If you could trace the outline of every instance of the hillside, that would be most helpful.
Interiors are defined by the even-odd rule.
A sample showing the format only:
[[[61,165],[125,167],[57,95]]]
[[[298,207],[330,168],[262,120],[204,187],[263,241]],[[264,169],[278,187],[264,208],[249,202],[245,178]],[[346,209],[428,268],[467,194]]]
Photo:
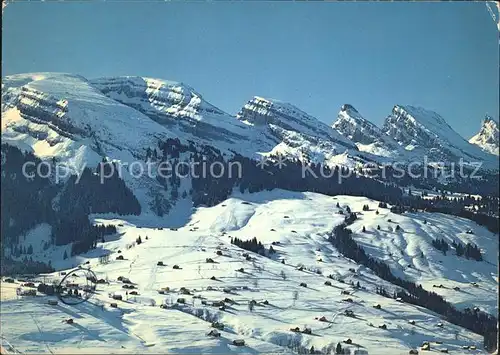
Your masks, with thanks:
[[[442,284],[447,288],[438,290],[459,307],[478,306],[482,309],[496,314],[497,262],[493,251],[498,249],[498,241],[491,233],[469,221],[438,214],[423,213],[398,215],[381,208],[376,212],[378,202],[360,197],[342,196],[330,197],[312,193],[293,193],[281,190],[251,194],[235,194],[230,199],[215,206],[176,213],[186,216],[187,225],[176,230],[151,227],[157,221],[146,216],[111,220],[95,216],[95,222],[116,224],[120,237],[107,240],[88,254],[54,262],[56,269],[63,270],[88,260],[97,277],[109,280],[109,285],[98,285],[99,292],[88,302],[72,307],[46,305],[46,297],[2,301],[2,327],[5,338],[19,350],[36,349],[40,351],[64,352],[68,348],[81,353],[99,347],[113,348],[119,344],[124,352],[137,351],[154,353],[168,351],[179,353],[201,352],[288,353],[312,348],[324,351],[349,337],[354,344],[341,344],[347,348],[361,348],[372,354],[403,354],[429,340],[434,351],[446,348],[452,353],[463,353],[462,346],[474,345],[481,350],[482,337],[444,321],[442,317],[422,308],[380,296],[375,291],[379,286],[391,290],[393,286],[374,275],[370,270],[343,257],[326,241],[326,233],[344,220],[338,212],[349,207],[361,215],[352,227],[356,238],[371,255],[387,261],[394,272],[419,282],[433,291],[430,284]],[[485,261],[460,260],[450,252],[446,257],[430,245],[437,236],[465,242],[471,237],[485,253]],[[231,238],[248,239],[257,238],[268,250],[271,245],[277,252],[268,257],[248,252],[253,260],[248,261],[241,255],[246,251],[229,242]],[[119,276],[128,277],[135,285],[139,296],[126,296],[121,283],[116,281]],[[211,339],[204,335],[211,329],[208,320],[225,323],[221,338]],[[232,299],[224,312],[202,303],[224,299]],[[118,309],[110,308],[109,292],[121,293],[126,301],[118,301]],[[32,317],[19,321],[20,304],[33,311]],[[402,232],[388,232],[388,217],[401,226]],[[290,332],[292,327],[311,327],[311,335]],[[247,346],[240,348],[229,344],[235,338],[244,338]],[[69,316],[77,323],[72,326],[60,322]],[[253,311],[248,310],[248,302],[253,299],[258,302]],[[181,286],[191,290],[192,295],[180,295]],[[109,253],[109,262],[103,264],[98,258]],[[165,295],[158,294],[158,290],[165,287],[171,288]],[[354,311],[355,319],[344,315],[345,310]],[[185,305],[175,303],[181,296],[187,300]],[[378,223],[382,227],[380,233],[372,230]],[[56,272],[46,278],[61,279]],[[364,204],[370,205],[370,211],[361,211]],[[472,228],[474,235],[459,232]],[[368,232],[360,233],[361,225],[366,225]],[[361,288],[355,289],[350,282],[360,283]],[[167,309],[158,308],[163,302],[170,305]],[[351,292],[351,296],[341,295],[342,290]],[[460,272],[455,271],[457,262],[461,263]],[[381,304],[381,309],[372,308],[374,304]],[[352,303],[342,301],[349,297],[353,299]],[[158,266],[157,261],[163,261],[166,266]],[[377,328],[384,323],[388,330]],[[135,244],[140,235],[143,243]],[[472,281],[480,285],[476,288],[471,286]],[[114,260],[122,254],[125,260]],[[327,322],[315,320],[324,316]],[[436,327],[438,323],[445,323],[443,328]],[[460,291],[453,291],[451,287],[460,287]],[[32,258],[44,258],[35,253]],[[216,263],[206,263],[209,257]]]

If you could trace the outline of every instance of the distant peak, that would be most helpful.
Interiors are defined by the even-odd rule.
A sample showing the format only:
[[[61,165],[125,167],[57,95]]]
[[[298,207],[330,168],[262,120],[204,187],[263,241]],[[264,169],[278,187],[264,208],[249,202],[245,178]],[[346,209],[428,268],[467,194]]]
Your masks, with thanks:
[[[489,115],[485,115],[479,132],[469,140],[469,142],[478,146],[487,152],[497,155],[499,154],[499,148],[500,144],[498,123]]]
[[[360,113],[354,108],[355,107],[349,104],[344,104],[343,106],[342,104],[341,111],[352,111],[358,113]]]
[[[483,119],[481,127],[479,134],[484,135],[494,135],[496,132],[497,136],[499,130],[498,123],[491,117],[487,113]]]
[[[433,122],[437,122],[441,125],[448,125],[445,119],[440,115],[434,111],[426,109],[421,107],[408,105],[400,105],[398,104],[393,107],[392,112],[395,115],[401,115],[406,118],[410,117],[425,125],[425,124]]]
[[[355,107],[350,104],[345,104],[341,106],[341,107],[336,120],[331,127],[336,128],[344,123],[341,123],[344,121],[349,121],[351,125],[355,122],[357,124],[373,126],[373,124],[364,118]]]

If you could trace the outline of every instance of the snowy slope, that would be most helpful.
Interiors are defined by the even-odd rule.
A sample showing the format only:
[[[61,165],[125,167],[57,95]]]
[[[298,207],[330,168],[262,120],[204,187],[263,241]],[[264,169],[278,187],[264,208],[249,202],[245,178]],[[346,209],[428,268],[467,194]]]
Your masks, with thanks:
[[[228,231],[233,236],[257,236],[260,241],[268,243],[278,240],[286,244],[294,243],[301,238],[308,240],[295,252],[316,255],[314,248],[324,246],[325,242],[321,234],[330,230],[343,220],[343,215],[338,215],[337,201],[342,208],[347,205],[361,217],[350,227],[356,234],[356,239],[368,246],[371,254],[389,263],[395,274],[404,275],[417,282],[429,283],[433,280],[446,280],[451,284],[466,284],[477,281],[484,285],[480,289],[471,291],[475,297],[481,298],[490,314],[496,313],[497,306],[495,297],[497,284],[496,273],[498,242],[495,234],[463,218],[435,213],[407,213],[400,215],[392,213],[387,209],[377,209],[378,202],[363,197],[345,196],[331,197],[313,193],[296,193],[280,190],[274,190],[270,192],[241,195],[212,208],[201,209],[193,216],[191,224],[202,230],[217,232]],[[479,246],[485,256],[484,263],[457,257],[450,251],[446,257],[432,247],[431,242],[437,238],[444,238],[450,245],[453,240],[464,243],[471,242]],[[471,294],[457,294],[453,296],[460,302]],[[361,211],[364,204],[371,206],[371,211]],[[394,227],[399,224],[403,232],[397,233]],[[368,229],[369,233],[360,233],[363,225]],[[281,239],[276,239],[275,232],[270,232],[274,227]],[[252,205],[242,204],[241,200],[250,201]],[[217,211],[215,221],[213,221],[213,211]],[[465,234],[470,228],[475,234]],[[414,264],[415,268],[408,268],[407,264]],[[376,230],[377,225],[382,226],[380,231]],[[475,302],[475,298],[469,298],[469,302]],[[455,273],[458,264],[460,272]],[[425,258],[420,257],[423,250]],[[465,285],[469,289],[473,288]]]
[[[395,105],[391,114],[387,117],[382,130],[394,139],[407,150],[418,152],[421,156],[427,155],[430,160],[444,162],[458,162],[462,157],[465,162],[482,162],[484,168],[494,169],[498,169],[498,162],[496,157],[483,151],[478,147],[468,142],[452,129],[440,115],[435,112],[419,107]]]
[[[377,155],[389,157],[400,157],[404,154],[403,150],[399,144],[375,125],[366,119],[351,105],[345,103],[341,109],[336,120],[332,125],[333,128],[354,142],[359,150]]]
[[[85,167],[96,167],[103,157],[120,162],[124,165],[143,159],[147,147],[156,146],[158,141],[174,137],[167,129],[135,109],[108,98],[81,76],[56,73],[35,73],[9,76],[2,79],[2,102],[2,142],[15,145],[24,150],[30,150],[37,156],[43,159],[55,159],[61,164],[65,164],[73,174],[78,174]],[[123,169],[123,178],[132,189],[146,211],[149,199],[140,197],[149,195],[160,188],[157,181],[146,176],[140,181],[131,177],[128,169]]]
[[[235,153],[259,160],[261,155],[282,154],[304,160],[322,162],[332,165],[342,163],[352,166],[354,162],[365,157],[351,141],[318,120],[289,104],[261,99],[254,99],[247,103],[238,117],[231,116],[208,102],[197,92],[186,84],[164,80],[139,77],[114,77],[89,80],[77,75],[54,73],[33,73],[8,76],[2,79],[2,140],[24,150],[28,150],[43,159],[55,159],[70,166],[72,172],[78,172],[85,166],[95,166],[103,157],[128,164],[136,160],[144,160],[147,148],[158,147],[158,142],[175,137],[184,145],[211,146],[230,157]],[[158,187],[155,181],[133,181],[125,172],[124,180],[139,196],[151,196]],[[150,203],[139,198],[144,208]],[[262,123],[259,118],[267,117]]]
[[[94,139],[107,146],[104,153],[111,155],[119,155],[113,149],[119,142],[121,151],[125,149],[132,155],[142,155],[142,150],[153,138],[163,138],[168,136],[166,130],[140,113],[104,96],[97,90],[83,77],[66,74],[41,73],[33,76],[33,80],[27,83],[16,78],[7,77],[2,81],[7,89],[7,95],[16,96],[14,100],[8,103],[15,105],[25,119],[31,120],[35,123],[45,125],[59,134],[75,141],[82,141],[90,146]],[[8,125],[11,130],[16,131],[16,124]],[[133,131],[134,135],[129,134]]]
[[[492,154],[499,155],[499,148],[500,144],[499,135],[499,130],[498,123],[491,118],[488,114],[483,121],[480,131],[469,140],[469,142],[478,146],[485,151]]]
[[[423,283],[431,289],[430,283],[443,284],[447,288],[438,290],[460,308],[473,304],[496,313],[497,261],[494,254],[499,242],[486,230],[469,221],[439,214],[394,215],[382,208],[377,216],[374,208],[379,202],[360,197],[342,196],[330,197],[312,193],[295,193],[279,190],[253,194],[236,194],[217,206],[191,211],[184,227],[174,230],[150,228],[155,222],[144,216],[126,220],[95,219],[99,223],[116,223],[120,236],[110,239],[86,255],[58,261],[53,266],[64,269],[89,260],[91,269],[101,278],[109,279],[109,285],[99,285],[99,293],[89,302],[74,307],[46,305],[46,297],[18,300],[3,299],[1,324],[5,338],[19,350],[61,353],[71,347],[73,352],[84,353],[96,348],[118,348],[118,352],[233,353],[282,353],[303,351],[312,347],[326,351],[349,336],[354,344],[343,346],[354,350],[357,346],[371,354],[403,354],[429,340],[433,351],[446,348],[452,353],[469,353],[460,347],[472,344],[481,349],[482,337],[444,321],[437,315],[427,310],[380,296],[374,293],[376,287],[383,286],[391,291],[391,285],[375,276],[371,271],[341,256],[326,240],[326,233],[344,219],[337,212],[348,204],[353,211],[360,212],[359,220],[352,226],[356,238],[371,255],[386,260],[394,271]],[[487,263],[461,260],[450,254],[443,256],[429,244],[436,237],[457,238],[464,242],[470,238],[485,251]],[[229,243],[230,237],[245,239],[257,237],[268,249],[272,242],[277,253],[270,258],[250,253],[254,260],[248,261],[242,255],[245,251]],[[135,283],[139,296],[126,296],[121,283],[116,281],[119,276],[127,277]],[[205,335],[210,329],[210,321],[224,322],[225,326],[220,339],[209,338]],[[223,311],[201,303],[222,300],[227,297],[236,302]],[[118,309],[109,308],[108,292],[121,293],[126,301],[118,301]],[[402,232],[388,232],[389,217],[403,228]],[[290,327],[312,328],[312,335],[290,332]],[[236,338],[244,338],[248,346],[239,348],[228,344]],[[110,252],[110,263],[100,264],[97,257]],[[72,317],[76,324],[72,326],[60,322],[65,317]],[[191,289],[192,295],[179,295],[180,287]],[[32,311],[33,318],[22,317],[20,309]],[[253,299],[259,302],[251,313],[247,303]],[[173,305],[180,296],[186,299],[186,305]],[[352,310],[357,317],[351,318],[344,315],[346,309]],[[361,289],[355,290],[349,284],[360,281]],[[157,289],[170,287],[165,295],[158,294]],[[460,233],[465,228],[473,229],[474,235]],[[126,260],[115,260],[119,250]],[[381,224],[381,232],[373,231],[375,224]],[[361,211],[364,204],[369,204],[371,211]],[[361,224],[367,226],[367,233],[360,233]],[[139,235],[143,243],[132,246]],[[158,308],[161,303],[170,304],[168,309]],[[462,292],[452,291],[452,286],[459,286]],[[376,302],[383,306],[380,310],[372,307]],[[342,290],[352,292],[350,296],[341,295]],[[380,324],[386,324],[388,330],[378,329]],[[471,287],[469,282],[477,282],[480,287]],[[206,263],[206,258],[212,258],[216,263]],[[421,224],[424,217],[430,222],[426,225]],[[413,264],[411,270],[400,266]],[[326,323],[314,318],[326,317]],[[445,323],[443,328],[436,327],[439,322]],[[416,325],[410,325],[408,320],[415,320]],[[352,297],[352,304],[343,300]],[[166,266],[156,266],[162,260]],[[335,279],[325,278],[331,273]],[[308,287],[299,286],[304,281]],[[59,280],[57,273],[51,276]]]

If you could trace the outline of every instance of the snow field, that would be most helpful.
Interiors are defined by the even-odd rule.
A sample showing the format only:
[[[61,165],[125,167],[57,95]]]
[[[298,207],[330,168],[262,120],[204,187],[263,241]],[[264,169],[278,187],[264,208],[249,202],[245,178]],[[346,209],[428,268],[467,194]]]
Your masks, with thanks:
[[[120,233],[87,254],[62,261],[56,266],[64,268],[87,261],[98,277],[109,280],[109,284],[98,285],[98,294],[89,302],[73,307],[62,305],[56,308],[46,305],[46,297],[2,302],[2,327],[9,342],[24,351],[35,348],[43,338],[53,352],[123,345],[123,352],[226,353],[283,353],[302,351],[311,347],[326,352],[349,337],[354,344],[344,346],[354,351],[358,347],[372,354],[403,354],[429,340],[433,351],[446,348],[452,353],[471,353],[462,345],[474,345],[481,349],[482,337],[442,320],[440,316],[425,309],[379,296],[373,291],[380,285],[391,291],[393,286],[373,275],[371,271],[341,256],[326,240],[326,233],[344,220],[335,204],[359,213],[359,218],[351,227],[355,238],[369,254],[386,261],[395,273],[422,283],[426,289],[442,293],[448,300],[462,307],[474,304],[495,314],[497,281],[494,253],[499,242],[485,229],[467,220],[444,215],[423,213],[396,215],[383,208],[376,214],[378,202],[361,197],[325,195],[275,190],[252,194],[233,193],[233,197],[214,207],[172,212],[187,217],[185,225],[175,230],[158,226],[156,221],[145,215],[128,219],[96,218],[96,222],[115,223]],[[486,261],[478,262],[456,257],[451,251],[445,256],[429,244],[436,236],[449,240],[474,241],[484,252]],[[230,243],[230,236],[245,240],[255,237],[268,248],[272,245],[277,253],[267,258],[248,251],[250,262],[242,255],[248,252]],[[226,326],[219,339],[206,337],[212,321],[222,322]],[[122,283],[116,280],[121,276],[130,279],[139,295],[127,295]],[[68,325],[60,321],[70,313],[78,327]],[[19,313],[21,309],[31,313],[42,327],[41,332],[30,317]],[[295,327],[312,329],[312,335],[289,331]],[[233,346],[230,342],[241,337],[247,343],[244,347]],[[210,304],[226,299],[224,311]],[[123,301],[114,301],[108,295],[114,293],[123,295]],[[100,263],[98,257],[107,253],[109,263]],[[257,302],[252,312],[248,305],[252,299]],[[346,310],[354,311],[355,318],[344,315]],[[443,284],[446,288],[434,289],[431,284]],[[63,339],[52,335],[57,332],[67,334]],[[352,288],[351,282],[361,284],[361,289]],[[361,211],[364,204],[370,205],[370,211]],[[143,243],[132,246],[140,235]],[[468,229],[473,229],[474,235],[462,233]],[[117,302],[118,308],[110,308],[111,302]],[[477,282],[479,287],[471,287],[469,282]],[[181,287],[188,289],[190,294],[183,294]],[[178,304],[178,298],[184,298],[185,304]],[[458,284],[463,292],[453,291]],[[401,231],[394,231],[396,224],[400,225]],[[206,263],[207,258],[213,259],[216,263]],[[360,232],[364,224],[368,232]],[[161,295],[158,290],[169,287]],[[121,254],[125,260],[115,260]],[[387,326],[386,330],[378,328],[383,324]],[[37,351],[47,350],[38,345]],[[157,266],[160,260],[166,266]],[[464,264],[457,269],[456,262]],[[381,309],[373,308],[380,303]],[[443,328],[436,327],[441,321]]]

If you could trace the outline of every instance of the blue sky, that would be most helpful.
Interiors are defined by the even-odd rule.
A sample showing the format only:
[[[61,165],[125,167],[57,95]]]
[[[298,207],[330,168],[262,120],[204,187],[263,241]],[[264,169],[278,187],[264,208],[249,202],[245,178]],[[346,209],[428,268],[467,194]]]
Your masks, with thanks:
[[[341,105],[348,102],[353,105],[368,119],[380,126],[395,104],[417,105],[439,112],[457,132],[468,138],[478,130],[482,119],[487,112],[498,120],[499,103],[498,78],[499,66],[498,32],[484,2],[412,2],[408,3],[380,2],[187,2],[66,2],[21,2],[8,5],[3,16],[2,75],[25,72],[42,71],[72,72],[89,78],[113,75],[139,75],[181,81],[191,85],[213,104],[233,114],[252,96],[257,95],[290,102],[328,124],[334,121]]]

